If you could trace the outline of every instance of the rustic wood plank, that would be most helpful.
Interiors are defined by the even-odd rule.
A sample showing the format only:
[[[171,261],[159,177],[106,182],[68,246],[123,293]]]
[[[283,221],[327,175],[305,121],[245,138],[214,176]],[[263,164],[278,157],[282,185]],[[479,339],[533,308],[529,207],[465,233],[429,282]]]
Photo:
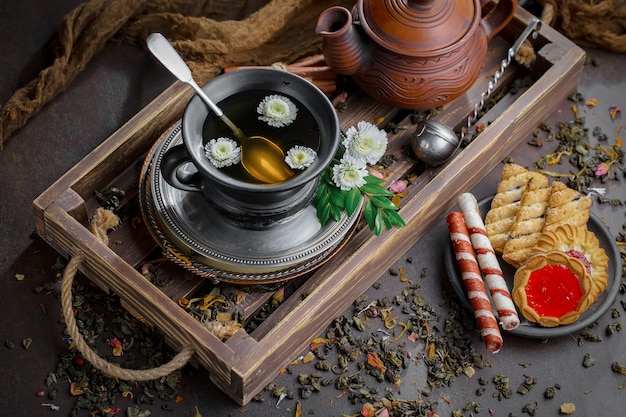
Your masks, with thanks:
[[[134,164],[167,127],[180,118],[187,102],[192,95],[192,91],[184,83],[176,82],[149,104],[105,141],[59,179],[33,202],[35,213],[37,230],[41,236],[45,236],[45,222],[41,216],[48,206],[54,203],[59,194],[70,188],[86,199],[96,190],[101,189],[106,182],[110,180],[111,171],[113,167],[119,168]]]

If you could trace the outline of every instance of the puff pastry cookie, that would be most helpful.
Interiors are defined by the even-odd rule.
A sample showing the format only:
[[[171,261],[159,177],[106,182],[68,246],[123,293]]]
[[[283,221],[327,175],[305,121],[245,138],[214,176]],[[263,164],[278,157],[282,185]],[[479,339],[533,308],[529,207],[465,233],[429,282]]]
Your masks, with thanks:
[[[522,195],[530,183],[541,181],[541,177],[545,178],[543,175],[529,171],[520,165],[514,164],[506,164],[503,169],[500,182],[499,182],[496,193],[484,221],[487,234],[496,253],[501,254],[508,239],[508,234],[514,222],[516,214],[519,210]]]
[[[592,199],[575,190],[568,187],[560,181],[554,181],[550,188],[550,192],[549,205],[546,214],[544,229],[545,231],[552,230],[563,224],[570,224],[581,227],[585,227],[589,219],[590,208],[592,204]]]
[[[545,220],[545,214],[547,209],[550,190],[547,177],[538,173],[532,173],[527,186],[522,195],[519,209],[508,233],[508,238],[504,246],[502,256],[505,261],[517,268],[529,257],[532,249],[541,235]]]

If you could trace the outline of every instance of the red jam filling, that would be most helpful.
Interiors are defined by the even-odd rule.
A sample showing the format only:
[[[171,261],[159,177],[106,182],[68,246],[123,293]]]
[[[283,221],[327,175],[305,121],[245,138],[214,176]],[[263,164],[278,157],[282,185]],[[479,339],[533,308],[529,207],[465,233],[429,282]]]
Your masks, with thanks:
[[[591,274],[591,265],[589,261],[585,255],[581,252],[573,249],[567,252],[568,255],[573,257],[579,260],[584,264],[586,269],[589,274]]]
[[[569,312],[575,311],[583,295],[578,277],[565,265],[547,265],[542,268],[531,273],[526,288],[528,305],[536,311],[540,316],[560,317]]]

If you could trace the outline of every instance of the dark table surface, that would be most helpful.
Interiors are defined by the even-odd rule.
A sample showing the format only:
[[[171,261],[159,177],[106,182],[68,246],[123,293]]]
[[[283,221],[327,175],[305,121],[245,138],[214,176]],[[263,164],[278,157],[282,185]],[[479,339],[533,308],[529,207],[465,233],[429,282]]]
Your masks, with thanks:
[[[0,415],[13,416],[59,415],[69,416],[77,398],[71,395],[69,382],[63,379],[52,386],[45,384],[49,373],[56,370],[60,355],[68,350],[68,342],[61,319],[58,285],[50,292],[36,293],[34,288],[59,279],[59,272],[52,268],[58,254],[35,234],[32,201],[42,192],[169,85],[174,80],[143,49],[111,42],[90,63],[70,86],[5,143],[0,159],[0,275],[2,282],[0,333]],[[434,389],[427,401],[438,401],[437,414],[445,417],[474,400],[482,405],[482,410],[474,415],[516,416],[528,415],[523,406],[538,403],[537,416],[558,416],[561,403],[575,403],[577,416],[621,416],[626,403],[625,376],[610,370],[613,362],[626,364],[626,330],[608,336],[605,332],[607,325],[624,320],[626,296],[620,293],[611,307],[590,329],[590,333],[601,336],[601,343],[583,339],[580,333],[546,340],[505,335],[505,345],[500,353],[491,356],[475,334],[472,338],[475,350],[490,362],[490,366],[478,370],[474,377],[458,376],[450,386]],[[299,399],[297,374],[317,372],[310,364],[293,366],[290,371],[277,376],[275,383],[291,390],[295,395],[279,402],[268,392],[262,392],[263,402],[252,402],[243,407],[236,404],[211,383],[205,370],[186,366],[179,382],[179,402],[168,400],[140,406],[156,415],[195,416],[197,409],[201,415],[294,416],[298,399],[304,415],[333,416],[356,415],[362,404],[352,404],[341,391],[330,385],[306,399]],[[35,0],[8,0],[0,3],[0,103],[5,103],[12,92],[32,79],[52,61],[47,42],[54,36],[63,16],[81,2],[74,0],[39,1]],[[626,56],[588,48],[588,55],[597,65],[586,65],[579,92],[599,102],[595,107],[579,106],[590,130],[597,126],[608,135],[608,144],[614,144],[624,119],[622,112],[613,120],[609,114],[608,106],[626,107]],[[447,230],[443,218],[397,262],[395,268],[404,267],[406,276],[421,285],[422,293],[429,304],[437,307],[450,286],[444,263],[443,251],[448,243]],[[367,379],[368,387],[392,393],[394,397],[415,400],[424,386],[425,371],[423,364],[413,363],[404,371],[401,388]],[[601,205],[595,202],[591,211],[607,225],[611,236],[616,237],[626,222],[624,205]],[[528,131],[528,136],[510,155],[515,162],[530,167],[542,154],[553,151],[556,144],[546,143],[542,149],[528,145],[534,134]],[[371,299],[391,298],[407,285],[389,272],[367,293]],[[493,194],[500,175],[500,167],[486,174],[485,179],[472,191],[479,199]],[[512,398],[499,400],[493,397],[495,389],[491,379],[500,373],[511,377]],[[545,120],[552,125],[573,120],[572,101],[565,101]],[[593,185],[606,188],[607,197],[624,201],[626,187],[623,180]],[[526,396],[515,392],[527,375],[538,379],[535,386]],[[555,399],[544,399],[544,389],[560,383]],[[112,407],[122,407],[121,416],[134,400],[119,398]],[[475,395],[481,377],[488,381],[484,395]],[[592,367],[583,367],[585,354],[596,360]],[[52,389],[59,391],[55,399],[47,398]],[[61,407],[57,412],[50,410],[46,403]],[[423,268],[429,269],[426,277],[419,278]],[[32,340],[27,349],[22,344],[27,338]],[[568,173],[568,166],[554,168]],[[78,415],[89,415],[89,410],[81,410]],[[612,317],[613,309],[622,316]]]

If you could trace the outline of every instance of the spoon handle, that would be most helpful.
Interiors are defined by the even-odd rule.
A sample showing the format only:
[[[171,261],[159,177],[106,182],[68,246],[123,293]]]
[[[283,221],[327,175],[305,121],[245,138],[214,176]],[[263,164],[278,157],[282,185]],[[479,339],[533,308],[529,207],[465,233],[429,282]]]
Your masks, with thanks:
[[[168,40],[161,33],[152,33],[147,37],[146,41],[148,48],[157,60],[159,60],[163,66],[169,70],[176,78],[192,87],[218,116],[221,117],[222,112],[202,90],[194,80],[190,69]]]
[[[151,33],[146,40],[147,46],[150,51],[161,64],[167,68],[176,78],[192,87],[200,97],[210,108],[233,132],[240,141],[247,138],[245,135],[223,112],[204,92],[200,86],[196,83],[188,66],[171,44],[161,33]]]

